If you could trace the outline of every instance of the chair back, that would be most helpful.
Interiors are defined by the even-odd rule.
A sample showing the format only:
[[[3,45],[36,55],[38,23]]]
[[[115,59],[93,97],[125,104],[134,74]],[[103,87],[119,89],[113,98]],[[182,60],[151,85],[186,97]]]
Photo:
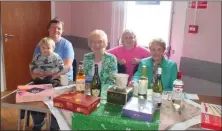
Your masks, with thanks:
[[[75,68],[77,68],[77,64],[76,59],[74,59],[72,64],[73,68],[73,81],[76,81],[76,73],[77,69]]]

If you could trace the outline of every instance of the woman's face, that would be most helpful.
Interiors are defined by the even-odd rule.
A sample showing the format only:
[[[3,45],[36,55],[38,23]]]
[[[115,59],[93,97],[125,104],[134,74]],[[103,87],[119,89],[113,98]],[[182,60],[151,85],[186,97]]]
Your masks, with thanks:
[[[49,37],[56,38],[56,39],[60,37],[61,37],[61,36],[63,32],[63,30],[62,23],[52,23],[50,26],[49,30],[48,28],[49,33]]]
[[[150,52],[154,61],[161,61],[163,57],[164,53],[164,49],[161,45],[157,43],[152,43],[154,44],[151,44],[150,48]]]
[[[103,39],[99,36],[92,36],[90,41],[90,45],[89,45],[92,51],[95,52],[102,51],[105,47],[105,43]]]
[[[122,44],[125,46],[129,47],[133,47],[134,46],[136,41],[134,36],[133,35],[133,34],[126,32],[128,33],[124,33],[122,37]]]

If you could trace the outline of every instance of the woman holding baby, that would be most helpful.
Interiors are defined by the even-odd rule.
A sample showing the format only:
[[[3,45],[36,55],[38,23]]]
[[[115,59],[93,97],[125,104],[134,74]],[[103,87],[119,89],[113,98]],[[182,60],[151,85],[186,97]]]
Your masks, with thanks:
[[[62,34],[64,30],[64,23],[58,19],[54,19],[49,22],[49,23],[47,28],[49,33],[48,37],[42,39],[38,45],[36,46],[32,63],[30,65],[30,73],[33,79],[34,83],[39,84],[48,83],[53,79],[58,78],[60,75],[67,74],[70,81],[74,80],[73,79],[73,69],[72,65],[74,58],[74,50],[72,44],[66,39],[62,37]],[[33,130],[36,131],[41,131],[41,128],[44,124],[45,113],[37,112],[32,111],[31,113],[33,120],[34,125]],[[59,126],[54,116],[52,115],[50,130],[53,131],[57,131],[59,130]]]

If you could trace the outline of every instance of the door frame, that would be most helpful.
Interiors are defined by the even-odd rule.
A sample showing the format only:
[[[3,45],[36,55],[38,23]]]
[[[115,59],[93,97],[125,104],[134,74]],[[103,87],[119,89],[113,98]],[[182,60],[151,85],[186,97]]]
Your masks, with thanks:
[[[175,12],[175,8],[174,10],[175,5],[175,1],[172,1],[170,17],[169,33],[168,38],[168,46],[166,51],[166,55],[169,60],[170,58],[172,49],[171,44],[172,31],[174,30],[172,30],[173,24],[173,20]]]
[[[6,78],[5,80],[6,76],[5,71],[4,65],[5,66],[4,60],[3,43],[2,29],[1,16],[1,2],[3,1],[0,1],[0,80],[1,92],[5,91],[6,89]],[[49,2],[51,3],[51,19],[55,18],[55,2],[50,0]]]

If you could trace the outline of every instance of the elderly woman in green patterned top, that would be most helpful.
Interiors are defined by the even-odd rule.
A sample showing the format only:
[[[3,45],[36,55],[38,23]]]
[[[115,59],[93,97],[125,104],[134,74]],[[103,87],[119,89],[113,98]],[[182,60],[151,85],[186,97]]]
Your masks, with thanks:
[[[91,32],[88,38],[88,44],[92,52],[89,53],[84,55],[84,61],[83,59],[84,65],[85,75],[88,76],[93,76],[94,74],[94,65],[97,64],[98,66],[98,71],[102,84],[103,85],[107,84],[111,85],[115,84],[115,79],[113,75],[115,73],[117,73],[117,60],[115,56],[111,54],[106,52],[106,48],[108,44],[108,40],[107,36],[105,32],[101,30],[95,30]]]

